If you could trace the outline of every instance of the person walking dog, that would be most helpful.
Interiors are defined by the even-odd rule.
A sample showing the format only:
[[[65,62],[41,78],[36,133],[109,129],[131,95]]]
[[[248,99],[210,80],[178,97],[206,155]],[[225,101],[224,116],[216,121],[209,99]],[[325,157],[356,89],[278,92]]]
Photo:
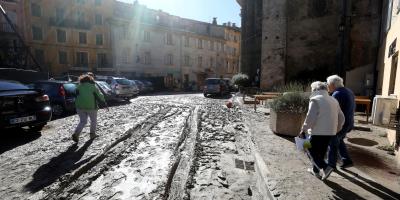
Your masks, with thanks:
[[[95,87],[94,80],[92,76],[86,74],[79,77],[79,84],[76,90],[77,96],[75,102],[78,116],[80,120],[72,136],[72,140],[75,142],[79,142],[79,136],[87,122],[87,119],[90,118],[90,138],[93,139],[97,137],[96,132],[98,103],[95,101],[100,101],[105,102],[104,95]]]
[[[302,137],[306,133],[311,134],[310,140],[311,146],[309,153],[313,164],[313,168],[308,170],[310,173],[323,180],[327,179],[333,170],[325,161],[324,158],[326,154],[329,143],[331,139],[342,127],[344,123],[344,116],[337,101],[333,97],[329,96],[326,83],[316,81],[311,84],[311,89],[312,93],[310,98],[309,109],[302,127],[299,137]],[[319,174],[322,168],[322,176]]]

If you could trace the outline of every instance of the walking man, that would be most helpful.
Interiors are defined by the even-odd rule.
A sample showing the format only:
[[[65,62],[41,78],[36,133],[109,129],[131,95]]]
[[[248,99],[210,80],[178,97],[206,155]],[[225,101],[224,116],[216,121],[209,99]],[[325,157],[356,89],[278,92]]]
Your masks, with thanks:
[[[337,157],[338,152],[342,161],[342,165],[340,166],[342,169],[353,166],[353,163],[348,153],[344,140],[346,134],[352,130],[354,126],[355,97],[352,91],[344,86],[342,78],[337,75],[332,75],[327,78],[328,90],[332,95],[339,103],[341,109],[344,114],[345,118],[345,122],[342,128],[332,139],[329,145],[328,159],[328,163],[332,168],[336,168]]]

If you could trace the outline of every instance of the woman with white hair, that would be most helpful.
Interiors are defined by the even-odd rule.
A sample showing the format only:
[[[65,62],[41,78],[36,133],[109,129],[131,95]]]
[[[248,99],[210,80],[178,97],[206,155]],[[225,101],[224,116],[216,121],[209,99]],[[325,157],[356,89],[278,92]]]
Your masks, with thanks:
[[[334,170],[324,160],[324,156],[326,155],[327,149],[331,139],[342,127],[344,123],[344,116],[337,101],[328,94],[327,84],[323,82],[318,81],[311,83],[311,89],[312,93],[310,99],[308,112],[302,128],[301,135],[307,133],[311,135],[310,141],[312,146],[309,150],[313,163],[313,168],[307,170],[317,177],[323,180],[329,177],[330,173]],[[319,173],[322,168],[322,177]]]

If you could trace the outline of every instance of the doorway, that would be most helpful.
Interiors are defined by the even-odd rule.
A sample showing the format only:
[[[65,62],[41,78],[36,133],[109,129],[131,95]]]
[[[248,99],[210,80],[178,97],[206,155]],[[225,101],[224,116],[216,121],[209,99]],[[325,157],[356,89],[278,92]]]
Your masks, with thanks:
[[[392,60],[390,76],[389,88],[388,95],[393,94],[394,94],[395,85],[396,81],[396,77],[398,62],[398,52],[397,52],[392,56]]]

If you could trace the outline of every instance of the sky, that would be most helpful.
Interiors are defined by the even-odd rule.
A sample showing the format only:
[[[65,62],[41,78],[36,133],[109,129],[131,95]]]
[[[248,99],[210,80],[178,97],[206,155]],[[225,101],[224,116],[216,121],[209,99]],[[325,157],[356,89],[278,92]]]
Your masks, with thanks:
[[[236,26],[240,26],[241,22],[240,13],[240,7],[236,0],[138,0],[141,5],[145,5],[149,8],[158,10],[160,9],[170,14],[185,18],[187,18],[210,23],[212,22],[213,17],[217,17],[218,24],[225,23],[229,21],[238,25]],[[120,1],[129,3],[133,3],[135,0],[118,0]]]

